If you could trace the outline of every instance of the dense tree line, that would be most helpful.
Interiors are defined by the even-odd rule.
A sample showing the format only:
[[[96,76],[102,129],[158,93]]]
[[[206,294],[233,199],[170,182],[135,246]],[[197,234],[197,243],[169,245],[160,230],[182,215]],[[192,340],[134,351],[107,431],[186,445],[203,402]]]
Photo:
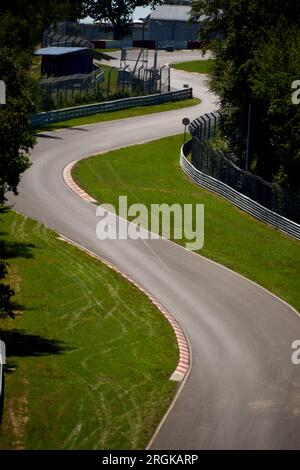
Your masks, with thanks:
[[[31,112],[35,111],[36,86],[30,74],[34,47],[40,42],[44,29],[59,18],[63,18],[74,13],[74,2],[54,0],[53,1],[39,0],[29,2],[24,0],[9,1],[1,0],[0,7],[0,79],[6,83],[6,104],[0,106],[0,212],[4,210],[5,198],[5,193],[10,190],[16,194],[21,175],[30,165],[29,152],[35,142],[34,133],[28,118]],[[13,310],[11,300],[14,291],[6,284],[0,282],[0,315],[13,315]],[[0,258],[0,280],[5,277],[7,270],[7,264]],[[78,7],[80,2],[75,2]]]
[[[211,43],[216,57],[210,82],[211,89],[219,96],[222,119],[222,135],[231,150],[240,158],[241,164],[245,166],[245,161],[249,112],[250,108],[250,169],[266,179],[298,192],[300,188],[300,107],[292,103],[292,83],[300,77],[300,2],[296,0],[195,0],[192,9],[192,18],[195,19],[204,14],[201,35],[208,39],[214,39]]]

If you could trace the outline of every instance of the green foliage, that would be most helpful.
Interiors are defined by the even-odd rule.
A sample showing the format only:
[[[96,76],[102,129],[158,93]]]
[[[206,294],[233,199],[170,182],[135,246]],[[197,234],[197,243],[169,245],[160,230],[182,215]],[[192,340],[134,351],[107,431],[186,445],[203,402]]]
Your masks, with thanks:
[[[213,59],[208,59],[206,60],[194,61],[172,64],[172,68],[179,70],[183,70],[188,72],[197,73],[208,74],[211,72],[212,68]]]
[[[300,187],[295,175],[299,172],[299,109],[291,104],[291,83],[299,77],[299,45],[300,3],[293,0],[268,0],[260,3],[255,0],[198,0],[193,2],[192,19],[198,18],[202,15],[207,15],[200,34],[206,39],[215,38],[213,45],[216,59],[214,63],[210,83],[211,89],[219,96],[220,108],[223,118],[223,134],[229,141],[231,149],[244,162],[248,129],[248,116],[249,104],[252,104],[250,162],[253,169],[267,180],[278,180],[278,175],[285,175],[280,180],[298,191]]]
[[[218,127],[217,132],[214,138],[208,141],[208,143],[210,146],[212,148],[217,151],[226,152],[230,152],[230,149],[228,141],[226,139],[222,133],[221,133],[219,128]]]
[[[146,205],[150,213],[151,204],[197,204],[205,204],[205,242],[200,254],[216,261],[242,274],[268,289],[289,302],[299,310],[300,304],[299,278],[300,274],[300,242],[295,240],[264,224],[243,212],[228,201],[196,185],[188,179],[180,167],[178,150],[182,142],[182,134],[150,142],[113,151],[78,162],[73,171],[73,176],[80,187],[97,200],[118,207],[118,199],[120,194],[128,196],[128,206],[138,201]],[[172,240],[181,244],[188,240]]]
[[[34,133],[28,117],[35,109],[35,103],[37,103],[37,90],[31,68],[33,60],[33,50],[42,37],[43,30],[59,17],[63,17],[70,13],[70,8],[77,12],[82,2],[58,1],[34,0],[30,2],[23,0],[10,1],[6,0],[1,0],[0,7],[0,79],[6,83],[6,105],[0,105],[0,206],[4,205],[6,192],[11,191],[16,194],[22,173],[30,166],[29,153],[35,142]],[[11,298],[14,293],[10,287],[4,284],[0,284],[0,314],[12,315],[12,309]],[[6,273],[5,263],[0,260],[0,279],[4,278]]]
[[[35,105],[37,101],[37,92],[33,78],[30,74],[33,58],[33,49],[41,38],[44,29],[57,19],[65,16],[69,13],[72,6],[78,8],[83,3],[76,0],[76,5],[68,1],[57,1],[35,0],[30,2],[19,0],[13,2],[5,0],[0,3],[0,79],[6,83],[7,99],[7,104],[0,107],[0,139],[1,143],[0,154],[0,205],[5,201],[5,191],[12,191],[16,193],[21,174],[29,167],[28,153],[33,146],[35,141],[29,120],[28,115],[35,110]]]
[[[20,61],[17,55],[11,55],[11,51],[4,49],[0,49],[0,78],[5,81],[7,93],[6,104],[0,107],[0,139],[1,143],[0,152],[0,204],[3,204],[5,200],[5,193],[10,190],[17,194],[17,187],[19,183],[21,174],[30,166],[28,153],[35,141],[31,127],[28,118],[28,114],[34,109],[32,100],[33,84],[24,67],[24,55]]]
[[[294,188],[299,188],[300,159],[300,107],[292,103],[291,96],[291,85],[295,79],[300,77],[300,28],[288,25],[284,20],[275,28],[270,31],[266,39],[257,50],[252,74],[250,78],[251,90],[264,113],[263,118],[263,125],[260,132],[260,123],[255,129],[259,139],[255,139],[253,143],[253,150],[256,166],[256,171],[260,174],[268,176],[268,170],[270,169],[275,181],[282,185],[289,184]],[[266,145],[266,158],[262,158],[259,148],[259,141],[263,139],[263,133],[267,131],[270,138]]]
[[[12,211],[7,211],[2,219],[5,243],[14,249],[6,253],[9,264],[10,282],[15,289],[18,312],[14,320],[0,318],[0,337],[6,344],[9,363],[15,365],[16,371],[6,375],[7,398],[4,403],[4,410],[0,438],[0,449],[88,449],[140,449],[145,448],[167,409],[176,389],[176,382],[168,380],[178,364],[178,351],[176,341],[172,328],[152,303],[130,283],[102,263],[64,242],[57,240],[58,235],[39,224]],[[13,427],[11,412],[12,408],[17,416],[17,425]],[[1,462],[1,470],[7,469]],[[27,406],[19,406],[25,401]]]
[[[22,55],[23,51],[32,50],[41,41],[43,32],[49,26],[58,19],[77,16],[78,17],[82,16],[82,0],[32,0],[29,2],[26,0],[1,0],[0,9],[0,44],[13,49]]]

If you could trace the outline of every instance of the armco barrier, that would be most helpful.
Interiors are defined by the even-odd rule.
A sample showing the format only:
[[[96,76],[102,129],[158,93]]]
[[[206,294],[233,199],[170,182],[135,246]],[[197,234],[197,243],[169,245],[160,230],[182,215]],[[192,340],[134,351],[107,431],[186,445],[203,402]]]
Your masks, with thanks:
[[[89,116],[95,114],[121,110],[137,106],[143,106],[159,104],[167,102],[178,101],[192,98],[192,88],[188,88],[164,93],[151,95],[128,98],[112,101],[74,107],[39,113],[31,116],[31,120],[33,127],[41,127],[48,124],[59,122],[80,117]]]
[[[224,197],[236,205],[236,206],[260,220],[297,239],[300,240],[300,225],[280,215],[275,213],[259,204],[248,197],[240,193],[224,183],[210,176],[203,173],[194,167],[190,161],[186,157],[191,152],[191,139],[182,146],[181,150],[180,165],[183,170],[195,183],[212,191]]]

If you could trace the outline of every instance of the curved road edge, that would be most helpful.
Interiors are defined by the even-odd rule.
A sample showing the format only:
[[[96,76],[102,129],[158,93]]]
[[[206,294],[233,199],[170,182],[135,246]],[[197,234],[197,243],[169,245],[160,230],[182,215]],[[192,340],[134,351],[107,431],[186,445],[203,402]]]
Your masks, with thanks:
[[[193,350],[192,369],[180,394],[176,394],[176,406],[171,407],[151,448],[162,449],[268,449],[299,448],[300,404],[299,400],[300,376],[291,362],[290,349],[291,341],[300,336],[299,316],[295,316],[295,309],[256,283],[201,255],[191,256],[179,245],[161,240],[145,243],[126,243],[126,251],[122,242],[112,244],[108,241],[99,246],[95,243],[93,226],[96,221],[93,206],[75,197],[62,181],[63,168],[72,160],[111,150],[111,142],[117,147],[125,147],[156,139],[181,132],[180,119],[186,115],[184,110],[167,112],[168,119],[159,116],[127,119],[120,122],[102,124],[73,130],[71,139],[70,130],[48,135],[48,139],[40,139],[32,155],[35,165],[24,175],[18,199],[11,197],[18,211],[41,222],[104,257],[144,285],[178,318],[188,334]],[[189,111],[190,119],[212,110],[214,98],[206,90],[203,79],[189,79],[199,95],[203,93],[203,102]],[[178,72],[174,78],[178,85],[186,82],[187,74]],[[158,254],[162,261],[157,264]]]
[[[184,363],[188,352],[189,364],[183,375],[180,369],[180,359],[176,370],[169,379],[181,382],[179,387],[169,407],[161,420],[146,449],[147,450],[151,449],[151,448],[172,411],[183,390],[192,368],[192,349],[187,335],[183,333],[182,325],[180,327],[185,341],[184,352]],[[104,263],[127,279],[149,298],[152,302],[168,320],[173,328],[177,339],[177,342],[181,358],[181,346],[178,340],[178,336],[173,322],[179,325],[179,324],[170,313],[167,313],[166,309],[141,285],[107,261],[73,242],[68,240],[64,237],[61,238],[64,239],[74,245],[87,252]],[[86,202],[97,203],[97,201],[79,187],[72,178],[72,171],[79,160],[75,160],[66,165],[63,171],[63,181],[70,190]],[[259,284],[243,275],[215,261],[208,258],[204,258],[212,263],[234,274],[239,276],[265,292],[284,304],[294,312],[300,318],[300,313],[290,304]],[[190,252],[194,255],[203,257],[201,254]],[[185,250],[190,251],[185,248],[178,245]],[[166,240],[173,244],[174,242]],[[108,152],[104,151],[103,154]]]
[[[97,202],[94,198],[84,191],[77,185],[73,179],[72,175],[72,171],[75,166],[80,160],[75,160],[66,165],[63,171],[63,180],[67,187],[74,193],[86,202],[97,203]],[[296,308],[280,297],[274,293],[251,279],[236,271],[224,265],[202,255],[189,250],[180,245],[177,245],[189,252],[198,257],[202,257],[214,264],[227,270],[232,273],[241,277],[255,286],[261,289],[270,295],[274,297],[279,301],[283,303],[289,308],[300,318],[300,312],[298,312]],[[125,147],[116,147],[116,148],[106,151],[99,153],[99,155],[107,153],[111,151],[120,149]],[[175,243],[160,236],[159,238],[161,238],[171,243]],[[89,156],[84,157],[89,159]],[[230,201],[233,205],[235,204]]]
[[[169,379],[178,382],[182,382],[190,370],[191,366],[191,356],[189,344],[186,336],[182,328],[179,323],[171,313],[146,289],[141,284],[124,272],[119,269],[107,260],[75,242],[60,234],[59,233],[58,239],[74,246],[94,258],[98,260],[120,275],[132,284],[145,295],[160,312],[168,322],[172,328],[176,338],[179,355],[179,359],[177,367]]]

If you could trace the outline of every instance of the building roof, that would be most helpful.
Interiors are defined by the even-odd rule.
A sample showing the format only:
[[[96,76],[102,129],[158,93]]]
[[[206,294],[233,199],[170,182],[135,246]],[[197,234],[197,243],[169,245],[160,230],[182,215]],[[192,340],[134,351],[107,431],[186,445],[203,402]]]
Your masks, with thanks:
[[[191,6],[187,5],[158,5],[151,11],[150,16],[150,20],[161,20],[182,21],[187,22],[189,18],[191,10]]]
[[[46,48],[41,48],[36,50],[34,55],[45,56],[59,56],[68,54],[77,53],[75,52],[89,51],[89,49],[85,47],[44,47]]]

